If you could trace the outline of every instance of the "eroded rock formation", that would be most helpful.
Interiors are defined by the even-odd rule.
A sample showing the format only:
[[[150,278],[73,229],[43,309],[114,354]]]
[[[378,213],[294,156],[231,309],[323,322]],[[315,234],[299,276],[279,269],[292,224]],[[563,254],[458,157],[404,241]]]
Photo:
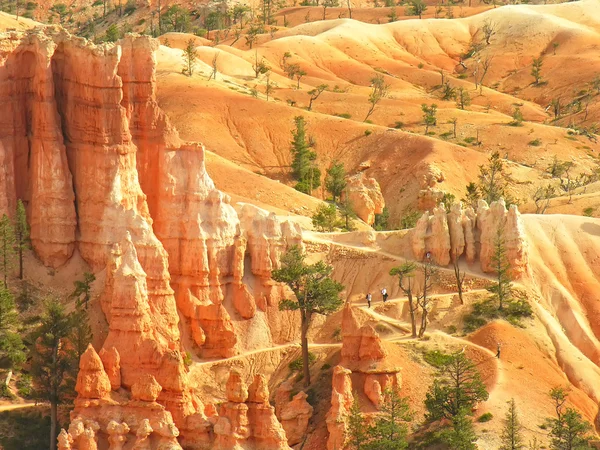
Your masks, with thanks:
[[[401,368],[394,362],[392,353],[386,349],[385,345],[371,324],[361,321],[351,303],[347,303],[343,311],[342,326],[342,347],[340,364],[355,374],[359,374],[356,380],[359,384],[354,387],[355,391],[361,389],[377,409],[382,405],[384,390],[393,388],[398,390],[401,386]]]
[[[462,203],[454,204],[447,214],[443,204],[433,209],[433,215],[426,211],[418,221],[411,235],[412,248],[415,259],[424,260],[428,252],[433,263],[444,266],[454,259],[465,255],[468,262],[474,262],[478,256],[483,272],[493,272],[492,258],[496,241],[499,237],[503,240],[513,277],[519,277],[527,272],[528,263],[527,246],[523,227],[517,207],[513,205],[507,210],[503,199],[488,206],[485,201],[480,199],[476,213],[470,208],[463,209]]]
[[[305,436],[308,427],[308,423],[313,413],[313,408],[308,402],[306,393],[302,391],[291,397],[294,384],[293,378],[289,378],[278,387],[275,394],[275,405],[276,415],[285,430],[289,446],[300,443]]]
[[[257,375],[248,389],[239,372],[232,371],[227,382],[226,390],[227,402],[221,405],[214,427],[216,438],[215,442],[216,448],[224,450],[250,449],[263,450],[289,450],[285,432],[275,415],[275,408],[269,404],[269,393],[266,385],[266,381],[262,375]]]
[[[334,450],[343,448],[347,437],[347,417],[353,402],[352,383],[350,376],[352,372],[340,365],[334,368],[332,380],[332,388],[331,407],[327,414],[326,420],[329,437],[327,443],[327,450]]]
[[[62,429],[58,439],[60,450],[90,450],[100,448],[98,442],[108,442],[110,450],[126,448],[137,449],[163,448],[173,450],[182,449],[178,442],[179,431],[174,423],[171,413],[156,401],[162,388],[151,374],[142,374],[134,383],[132,389],[132,398],[110,390],[110,382],[101,359],[90,345],[80,360],[80,370],[77,382],[77,390],[79,395],[75,401],[75,406],[71,414],[71,421],[68,431]],[[208,444],[208,431],[204,443]]]
[[[280,255],[291,245],[301,245],[300,228],[250,205],[241,206],[239,216],[226,195],[216,189],[204,167],[204,147],[183,142],[155,101],[155,39],[130,35],[116,44],[95,45],[53,26],[21,33],[2,34],[0,41],[0,100],[8,113],[0,116],[0,213],[13,213],[18,198],[26,202],[33,246],[42,263],[53,268],[66,263],[76,249],[95,273],[107,269],[101,304],[110,330],[99,355],[90,348],[83,359],[74,419],[81,418],[72,432],[60,434],[63,448],[92,448],[98,433],[114,448],[156,448],[156,435],[166,448],[179,448],[179,443],[197,448],[212,446],[212,424],[206,416],[202,404],[190,388],[185,367],[180,329],[191,338],[190,350],[201,357],[228,357],[253,344],[237,339],[251,320],[270,343],[281,343],[296,337],[298,314],[278,311],[284,288],[270,280],[271,271],[278,267]],[[256,424],[251,442],[265,442],[268,448],[284,448],[285,434],[258,391],[247,413]]]
[[[370,225],[374,223],[375,219],[375,214],[382,214],[385,203],[379,184],[375,178],[368,177],[363,171],[347,178],[347,185],[342,196],[343,199],[347,195],[351,205],[359,218]]]

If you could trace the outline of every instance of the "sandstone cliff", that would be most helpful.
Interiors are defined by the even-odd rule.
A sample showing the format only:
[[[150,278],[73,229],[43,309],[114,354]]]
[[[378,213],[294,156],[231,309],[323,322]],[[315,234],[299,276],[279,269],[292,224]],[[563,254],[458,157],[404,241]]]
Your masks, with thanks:
[[[101,434],[116,448],[137,437],[135,448],[154,448],[152,436],[158,433],[163,448],[179,448],[179,444],[208,449],[214,444],[213,424],[204,414],[205,409],[190,387],[182,355],[185,348],[199,357],[229,357],[257,343],[238,339],[249,327],[260,331],[268,346],[296,338],[298,314],[278,311],[278,303],[284,291],[269,278],[281,255],[290,245],[303,245],[299,227],[251,205],[242,205],[238,215],[228,196],[217,190],[205,169],[203,145],[183,143],[155,100],[156,41],[148,37],[129,36],[116,44],[95,45],[53,26],[25,32],[0,35],[0,99],[9,113],[0,115],[0,213],[13,213],[17,199],[25,200],[34,250],[43,263],[54,268],[66,263],[76,250],[95,272],[107,270],[101,304],[108,323],[108,335],[99,355],[89,348],[82,362],[73,427],[60,435],[63,448],[86,448]],[[262,395],[259,401],[250,401],[248,415],[256,424],[251,442],[276,448],[287,448],[284,432]]]

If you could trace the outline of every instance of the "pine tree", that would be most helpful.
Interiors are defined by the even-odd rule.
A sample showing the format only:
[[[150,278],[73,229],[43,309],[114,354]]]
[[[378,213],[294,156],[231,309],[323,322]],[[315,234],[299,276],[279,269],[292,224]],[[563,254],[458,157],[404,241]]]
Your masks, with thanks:
[[[452,418],[452,428],[442,431],[442,440],[453,450],[473,450],[478,449],[474,442],[477,440],[473,425],[465,410],[461,409],[457,415]]]
[[[89,321],[88,312],[78,307],[75,312],[71,314],[72,328],[69,338],[73,349],[73,357],[76,361],[80,360],[81,356],[87,348],[89,343],[91,343],[93,336]]]
[[[583,419],[579,412],[571,408],[563,409],[567,399],[567,394],[563,388],[556,387],[551,390],[549,394],[553,401],[556,414],[556,418],[547,419],[547,424],[550,429],[549,435],[551,439],[550,449],[555,450],[587,450],[589,446],[588,442],[590,438],[587,435],[592,429],[591,425]]]
[[[336,205],[323,203],[319,206],[315,212],[312,217],[312,223],[315,228],[319,231],[326,231],[331,232],[335,229],[337,222],[337,210],[335,206]]]
[[[94,274],[86,271],[83,275],[83,280],[76,280],[74,283],[75,290],[71,293],[70,298],[75,299],[78,307],[85,305],[86,310],[91,296],[91,285],[96,279]]]
[[[30,232],[26,216],[25,208],[21,200],[18,199],[15,220],[15,232],[16,250],[18,254],[19,266],[19,279],[23,279],[24,274],[23,261],[23,251],[29,248],[29,242]]]
[[[18,367],[24,363],[26,359],[25,348],[21,337],[18,333],[18,328],[20,324],[13,297],[9,290],[0,286],[0,361],[3,367],[7,368],[8,372],[5,384],[9,382],[12,375],[12,370]]]
[[[281,257],[281,268],[272,272],[272,279],[278,282],[285,283],[295,295],[295,299],[285,299],[279,303],[280,310],[299,310],[301,318],[301,341],[303,365],[304,384],[307,388],[310,384],[309,356],[308,347],[308,331],[313,314],[327,315],[338,310],[342,304],[340,294],[344,286],[330,278],[333,268],[320,261],[314,264],[307,264],[305,260],[306,256],[298,246],[293,246]]]
[[[478,189],[481,193],[484,199],[489,204],[500,199],[500,198],[505,197],[506,189],[508,182],[508,175],[505,174],[503,162],[498,151],[494,151],[490,157],[487,165],[480,165],[479,184]]]
[[[343,163],[338,162],[334,161],[331,167],[327,170],[327,174],[325,180],[325,186],[327,191],[331,193],[333,202],[336,203],[339,199],[345,188],[347,184],[346,179],[346,172]]]
[[[432,421],[444,418],[451,419],[458,415],[461,411],[470,411],[476,403],[487,400],[489,395],[479,373],[472,361],[461,351],[455,353],[441,366],[433,384],[426,395],[425,405],[428,411],[427,418]]]
[[[514,398],[510,401],[509,409],[506,414],[505,422],[501,437],[501,444],[500,450],[519,450],[525,448],[524,441],[523,443],[522,427],[519,421]]]
[[[77,365],[68,349],[70,345],[69,338],[72,332],[73,322],[69,318],[63,306],[57,300],[49,300],[46,305],[44,313],[40,324],[33,334],[31,372],[36,394],[40,400],[49,402],[51,407],[51,419],[50,450],[56,450],[58,410],[58,405],[64,402],[72,392],[77,370]]]
[[[5,213],[0,220],[0,266],[4,275],[4,287],[8,287],[8,278],[9,270],[13,267],[15,254],[14,251],[15,241],[14,229],[10,219]]]
[[[344,226],[346,231],[351,231],[354,229],[353,220],[357,218],[357,215],[349,198],[347,194],[346,194],[343,200],[339,206],[339,210],[341,218],[344,222]]]
[[[502,311],[506,303],[510,300],[512,293],[512,284],[510,274],[510,265],[508,260],[504,236],[504,230],[502,226],[498,227],[494,243],[494,251],[491,258],[492,266],[496,272],[496,283],[488,288],[488,291],[491,292],[498,301],[498,310]]]
[[[195,44],[193,39],[190,39],[187,43],[186,47],[184,48],[183,59],[184,66],[181,73],[190,77],[192,76],[195,69],[198,55],[197,53]]]
[[[425,104],[422,104],[423,118],[423,123],[426,125],[425,134],[428,134],[430,126],[437,126],[437,119],[436,115],[437,111],[437,104],[432,104],[429,106]]]
[[[347,424],[348,428],[348,434],[347,445],[349,445],[351,450],[362,450],[368,438],[366,424],[361,412],[356,392],[353,398],[353,403],[349,412]]]
[[[540,84],[542,80],[541,71],[543,63],[543,59],[541,55],[540,57],[536,58],[533,59],[532,66],[531,75],[533,76],[535,80],[535,84],[538,85]]]
[[[310,146],[306,137],[305,122],[303,117],[298,116],[294,119],[296,127],[292,132],[293,138],[291,145],[291,151],[293,156],[292,169],[292,173],[294,177],[298,182],[295,187],[296,190],[306,193],[310,195],[314,189],[318,188],[321,184],[321,173],[315,162],[317,157],[316,153],[310,150]]]
[[[384,401],[381,406],[380,413],[375,420],[374,424],[368,428],[369,441],[364,447],[365,450],[402,450],[407,448],[408,423],[412,421],[412,416],[407,399],[400,396],[397,389],[386,389],[384,392]]]

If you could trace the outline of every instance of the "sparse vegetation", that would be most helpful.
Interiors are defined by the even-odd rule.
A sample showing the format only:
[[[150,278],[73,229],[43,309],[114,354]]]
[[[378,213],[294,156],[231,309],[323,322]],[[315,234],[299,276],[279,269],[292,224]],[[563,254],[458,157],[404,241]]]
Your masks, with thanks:
[[[194,40],[190,39],[187,43],[183,55],[183,60],[184,66],[181,73],[190,77],[193,75],[195,69],[198,56]]]
[[[371,92],[368,99],[370,106],[364,120],[366,122],[373,112],[378,103],[384,98],[387,97],[388,93],[389,85],[385,83],[384,77],[380,74],[376,74],[374,78],[371,79]]]

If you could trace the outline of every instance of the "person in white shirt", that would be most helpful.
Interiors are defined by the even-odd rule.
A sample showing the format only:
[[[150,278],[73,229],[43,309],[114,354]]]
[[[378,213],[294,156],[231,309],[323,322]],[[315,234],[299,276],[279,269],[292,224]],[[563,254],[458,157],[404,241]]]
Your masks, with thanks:
[[[383,299],[384,304],[387,300],[388,296],[387,290],[386,288],[382,288],[381,292]]]

